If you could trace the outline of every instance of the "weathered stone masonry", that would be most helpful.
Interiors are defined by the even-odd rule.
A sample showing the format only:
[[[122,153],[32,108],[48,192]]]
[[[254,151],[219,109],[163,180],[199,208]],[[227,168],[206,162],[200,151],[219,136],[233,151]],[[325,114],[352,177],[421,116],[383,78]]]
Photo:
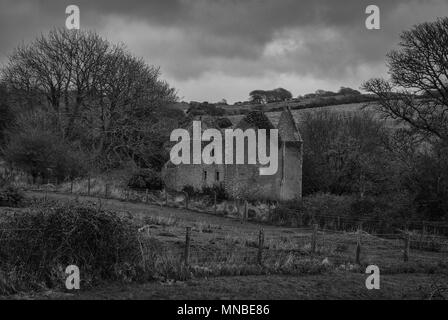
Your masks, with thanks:
[[[199,190],[205,186],[222,185],[231,198],[254,200],[273,200],[280,201],[300,199],[302,195],[302,166],[303,142],[299,131],[290,110],[287,108],[282,112],[276,128],[263,112],[251,112],[233,128],[245,130],[249,128],[258,129],[270,129],[277,128],[279,132],[278,169],[275,175],[259,175],[259,165],[249,164],[213,164],[209,165],[203,164],[181,164],[176,166],[169,162],[163,167],[162,176],[166,187],[180,192],[187,185]],[[213,127],[219,129],[209,120],[202,120],[202,130]]]

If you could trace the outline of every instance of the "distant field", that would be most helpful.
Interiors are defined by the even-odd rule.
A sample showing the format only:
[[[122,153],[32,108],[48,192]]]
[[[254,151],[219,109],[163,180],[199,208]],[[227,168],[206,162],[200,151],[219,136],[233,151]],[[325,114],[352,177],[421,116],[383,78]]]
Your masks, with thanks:
[[[321,111],[330,111],[337,112],[342,114],[347,113],[359,112],[363,110],[375,113],[372,107],[367,107],[363,109],[364,103],[352,103],[354,104],[349,104],[335,105],[317,108],[310,108],[304,109],[292,110],[292,113],[296,122],[300,125],[304,122],[304,115],[308,113],[313,113]],[[271,122],[276,126],[279,120],[280,115],[282,111],[277,111],[273,112],[265,112]],[[237,123],[244,118],[244,115],[233,115],[228,117],[233,123]],[[395,127],[397,126],[395,122],[391,120],[385,120],[389,126]],[[379,120],[381,115],[376,114]]]

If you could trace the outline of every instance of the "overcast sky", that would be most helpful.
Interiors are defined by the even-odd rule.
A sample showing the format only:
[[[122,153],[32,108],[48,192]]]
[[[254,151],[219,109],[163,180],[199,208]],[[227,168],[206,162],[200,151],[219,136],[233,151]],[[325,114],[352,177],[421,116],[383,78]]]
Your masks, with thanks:
[[[43,0],[0,0],[0,62],[5,62],[7,56],[15,46],[53,28],[65,26],[65,7],[70,4],[78,5],[81,12],[81,28],[94,30],[112,42],[122,42],[136,55],[144,58],[147,63],[160,66],[165,79],[176,88],[181,99],[188,101],[217,101],[225,98],[230,102],[246,100],[249,92],[255,89],[270,89],[282,87],[291,91],[294,96],[315,91],[316,89],[337,90],[342,86],[350,86],[358,89],[362,82],[372,77],[387,75],[384,59],[386,53],[396,46],[401,31],[421,22],[434,20],[438,17],[448,15],[448,0],[306,0],[175,0],[145,1],[127,0],[123,1]],[[365,25],[365,8],[370,4],[377,4],[381,11],[381,30],[366,30]]]

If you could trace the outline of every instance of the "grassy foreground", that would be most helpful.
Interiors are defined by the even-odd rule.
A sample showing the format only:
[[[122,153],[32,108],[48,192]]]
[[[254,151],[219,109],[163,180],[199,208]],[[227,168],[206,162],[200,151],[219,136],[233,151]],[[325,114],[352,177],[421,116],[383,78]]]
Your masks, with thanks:
[[[152,257],[160,263],[155,267],[161,274],[151,281],[132,283],[106,281],[93,287],[82,287],[78,292],[69,292],[59,289],[47,289],[32,293],[19,293],[5,298],[58,299],[428,299],[445,298],[448,285],[448,270],[444,253],[413,251],[409,263],[401,262],[401,244],[367,235],[363,236],[362,268],[353,265],[356,235],[352,233],[334,234],[319,234],[318,254],[309,255],[310,230],[281,227],[251,223],[242,223],[235,219],[183,210],[114,200],[100,201],[94,198],[79,197],[78,202],[89,203],[130,218],[139,226],[144,226],[142,235],[152,244],[157,246],[157,255]],[[191,262],[192,272],[188,274],[174,270],[182,258],[186,226],[191,227]],[[365,286],[366,275],[364,271],[367,264],[377,264],[381,271],[381,290],[367,290]],[[256,265],[258,231],[263,228],[265,236],[263,268]],[[47,194],[52,200],[71,201],[74,197],[58,194]],[[38,193],[28,193],[33,197],[43,197]]]

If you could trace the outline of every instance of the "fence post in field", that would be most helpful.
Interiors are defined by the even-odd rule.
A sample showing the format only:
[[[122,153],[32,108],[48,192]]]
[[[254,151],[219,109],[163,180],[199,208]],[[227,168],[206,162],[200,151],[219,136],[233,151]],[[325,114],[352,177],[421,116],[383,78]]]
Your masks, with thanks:
[[[424,220],[422,223],[422,228],[418,242],[418,245],[419,249],[422,249],[423,245],[423,241],[425,233],[425,229]]]
[[[356,253],[355,258],[356,264],[360,265],[361,263],[361,258],[360,260],[361,252],[361,235],[362,229],[360,225],[357,231],[357,238]]]
[[[71,179],[70,192],[71,193],[73,193],[73,183],[74,185],[73,179]]]
[[[268,217],[271,217],[271,204],[268,200],[267,204],[268,208]]]
[[[185,209],[188,209],[189,201],[189,197],[187,192],[184,192],[185,200]]]
[[[406,233],[404,236],[404,253],[403,257],[405,263],[406,262],[409,260],[410,242],[410,234],[411,233],[407,232]]]
[[[258,253],[257,260],[259,265],[262,265],[263,256],[264,238],[264,233],[263,229],[260,229],[259,233],[258,242]]]
[[[248,202],[246,199],[244,203],[244,207],[243,218],[244,222],[246,222],[248,218]]]
[[[184,260],[185,266],[187,266],[189,265],[190,247],[190,237],[191,227],[186,227],[186,231],[185,246]]]
[[[313,226],[312,240],[311,243],[311,252],[314,253],[316,252],[317,242],[318,229],[318,225],[316,222]]]
[[[215,216],[217,212],[217,195],[215,191],[214,193],[214,212]]]
[[[89,197],[90,195],[91,187],[90,174],[88,177],[88,192],[87,193]]]

